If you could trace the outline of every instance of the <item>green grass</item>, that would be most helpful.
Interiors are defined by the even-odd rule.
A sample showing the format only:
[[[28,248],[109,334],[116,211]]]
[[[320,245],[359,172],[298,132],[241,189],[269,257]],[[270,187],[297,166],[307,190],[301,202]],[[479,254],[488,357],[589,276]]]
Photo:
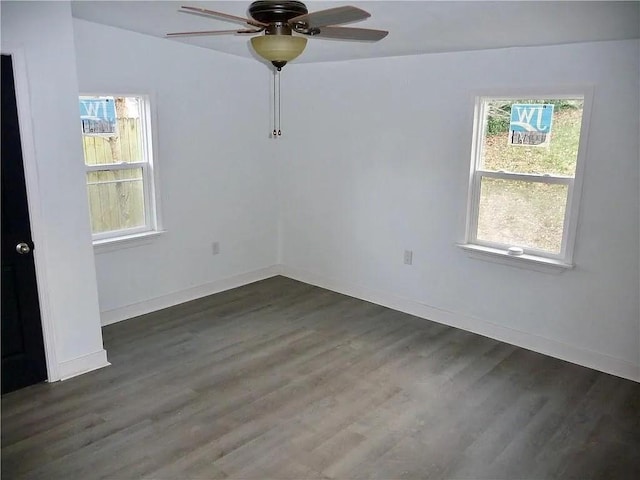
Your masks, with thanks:
[[[478,228],[478,238],[487,241],[546,251],[556,254],[560,253],[562,240],[564,217],[567,195],[567,186],[563,185],[484,178],[481,185],[482,192],[479,211]]]
[[[550,145],[548,147],[518,146],[508,145],[508,132],[501,132],[486,136],[483,147],[483,168],[488,170],[505,171],[517,173],[548,174],[568,176],[574,176],[578,149],[582,109],[566,108],[554,113]]]

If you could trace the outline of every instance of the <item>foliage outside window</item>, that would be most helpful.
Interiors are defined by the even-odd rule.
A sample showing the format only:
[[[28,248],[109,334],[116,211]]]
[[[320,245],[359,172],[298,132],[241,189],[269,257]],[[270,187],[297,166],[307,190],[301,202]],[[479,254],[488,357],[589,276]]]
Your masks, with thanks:
[[[571,259],[572,230],[575,226],[577,207],[575,188],[585,96],[575,95],[569,97],[519,98],[481,97],[477,99],[467,232],[467,244],[490,248],[514,256],[524,255],[553,259],[568,263]],[[550,114],[550,133],[539,133],[534,126],[544,108]],[[533,131],[513,136],[518,121]],[[538,136],[537,141],[519,143],[515,140],[529,135]]]
[[[92,230],[94,241],[135,235],[156,230],[157,226],[154,197],[153,168],[148,98],[141,96],[80,96],[80,107],[87,188]]]

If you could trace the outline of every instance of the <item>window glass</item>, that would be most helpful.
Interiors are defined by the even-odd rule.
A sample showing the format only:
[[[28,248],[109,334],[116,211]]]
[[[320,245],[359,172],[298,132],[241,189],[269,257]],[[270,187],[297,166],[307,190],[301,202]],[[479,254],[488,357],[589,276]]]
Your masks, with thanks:
[[[583,108],[583,99],[570,99],[556,100],[552,99],[538,100],[491,100],[486,102],[485,107],[487,114],[485,118],[486,126],[482,144],[480,168],[489,171],[501,171],[531,174],[571,176],[575,175]],[[549,144],[543,147],[535,146],[512,145],[509,140],[509,127],[513,104],[520,105],[550,104],[554,105]],[[517,119],[535,121],[536,111],[532,109],[522,108],[513,113]]]
[[[92,228],[93,233],[98,233],[115,230],[121,230],[144,226],[145,224],[144,186],[141,168],[124,170],[96,171],[87,173],[87,182]]]
[[[563,235],[563,229],[568,189],[568,185],[486,178],[481,178],[481,189],[479,209],[477,238],[484,241],[522,247],[551,252],[556,254],[560,253]]]
[[[113,101],[116,120],[112,124],[113,133],[95,133],[83,131],[83,141],[85,165],[102,165],[102,164],[139,162],[144,160],[142,147],[143,139],[141,124],[141,112],[140,97],[115,97],[111,98],[95,97],[81,97],[80,102],[85,104],[85,111],[99,115],[103,114],[103,111],[108,108],[101,105],[110,105]],[[89,102],[96,102],[98,108]],[[100,99],[105,102],[100,104]]]

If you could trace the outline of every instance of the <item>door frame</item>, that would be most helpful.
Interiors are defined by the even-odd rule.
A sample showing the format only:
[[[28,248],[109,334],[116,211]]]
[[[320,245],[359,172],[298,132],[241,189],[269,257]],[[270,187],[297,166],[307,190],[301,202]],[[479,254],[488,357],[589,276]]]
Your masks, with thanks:
[[[55,327],[49,299],[49,283],[46,266],[46,258],[47,244],[43,226],[42,208],[42,201],[39,192],[39,183],[37,161],[31,116],[31,110],[25,50],[19,47],[3,45],[0,51],[2,55],[11,55],[12,61],[16,99],[26,187],[32,239],[35,246],[33,253],[36,275],[36,279],[47,370],[47,380],[51,382],[60,380],[60,376],[56,351]]]

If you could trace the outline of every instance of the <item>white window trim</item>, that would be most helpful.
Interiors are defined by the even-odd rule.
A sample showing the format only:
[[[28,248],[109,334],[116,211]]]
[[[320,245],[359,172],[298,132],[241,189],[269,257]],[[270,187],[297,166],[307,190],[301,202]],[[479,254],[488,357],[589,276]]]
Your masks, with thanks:
[[[160,203],[158,165],[158,157],[156,145],[157,132],[156,97],[154,93],[140,93],[104,91],[102,92],[82,92],[79,96],[141,97],[141,134],[143,138],[143,157],[148,161],[89,166],[85,165],[85,172],[142,168],[142,173],[144,185],[145,219],[145,225],[140,227],[92,234],[94,253],[102,253],[129,247],[146,244],[163,233]]]
[[[473,96],[474,111],[473,124],[473,131],[464,241],[456,244],[474,258],[545,272],[560,272],[574,267],[573,259],[584,173],[586,163],[589,128],[594,91],[594,87],[589,84],[580,86],[503,88],[491,91],[475,92]],[[583,111],[575,177],[533,175],[483,171],[479,169],[480,155],[484,134],[484,102],[488,99],[551,99],[574,98],[578,96],[584,97]],[[550,183],[563,183],[569,185],[563,231],[562,248],[560,254],[554,255],[528,248],[523,255],[510,255],[504,245],[476,240],[480,187],[479,183],[482,176],[497,178],[507,178],[512,180],[543,181]]]
[[[136,247],[150,244],[157,237],[166,232],[163,230],[158,230],[154,231],[148,231],[136,234],[132,233],[125,236],[117,237],[113,237],[101,240],[95,240],[93,243],[95,254],[100,254],[122,249]]]
[[[459,247],[466,251],[470,257],[482,260],[523,268],[529,269],[546,273],[559,273],[568,270],[573,269],[575,265],[554,259],[527,254],[520,255],[516,257],[509,255],[503,248],[495,248],[472,244],[458,244]]]

